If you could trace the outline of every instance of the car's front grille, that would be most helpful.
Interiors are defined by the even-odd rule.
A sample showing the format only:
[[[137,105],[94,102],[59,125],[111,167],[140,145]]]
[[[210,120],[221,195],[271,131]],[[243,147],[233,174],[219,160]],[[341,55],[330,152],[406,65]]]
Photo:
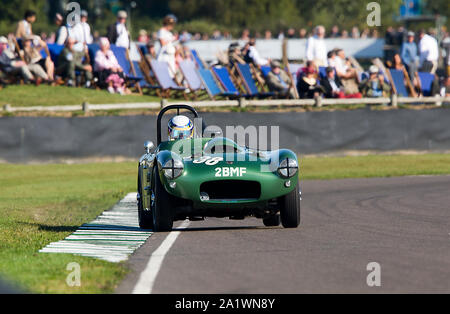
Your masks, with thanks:
[[[201,185],[200,190],[200,194],[204,196],[207,195],[210,200],[255,200],[260,198],[261,192],[261,186],[259,182],[252,181],[236,180],[224,180],[220,181],[216,181],[206,182]]]

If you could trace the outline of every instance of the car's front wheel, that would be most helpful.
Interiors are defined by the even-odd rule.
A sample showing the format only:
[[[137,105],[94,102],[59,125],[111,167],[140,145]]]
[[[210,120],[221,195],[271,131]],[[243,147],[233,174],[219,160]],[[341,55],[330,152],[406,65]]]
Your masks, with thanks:
[[[154,195],[152,195],[152,206],[151,210],[153,218],[153,230],[156,232],[164,232],[171,231],[173,227],[173,222],[174,218],[173,211],[173,197],[166,191],[161,182],[157,168],[155,168],[153,175],[153,191]]]
[[[299,184],[297,184],[296,188],[290,193],[280,198],[279,202],[280,206],[280,210],[281,222],[284,228],[297,228],[300,223],[300,203]]]

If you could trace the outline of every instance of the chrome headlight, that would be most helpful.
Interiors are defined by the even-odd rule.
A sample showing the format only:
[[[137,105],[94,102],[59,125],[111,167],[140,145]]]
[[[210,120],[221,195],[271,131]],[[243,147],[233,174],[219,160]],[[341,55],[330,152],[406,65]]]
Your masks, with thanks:
[[[285,158],[287,159],[283,159],[279,165],[278,169],[277,171],[280,176],[284,178],[290,178],[294,176],[297,172],[298,170],[298,165],[297,160],[289,158]]]
[[[184,165],[182,161],[178,159],[170,159],[164,164],[162,169],[164,174],[168,179],[172,180],[177,178],[181,176],[183,172],[184,168]]]

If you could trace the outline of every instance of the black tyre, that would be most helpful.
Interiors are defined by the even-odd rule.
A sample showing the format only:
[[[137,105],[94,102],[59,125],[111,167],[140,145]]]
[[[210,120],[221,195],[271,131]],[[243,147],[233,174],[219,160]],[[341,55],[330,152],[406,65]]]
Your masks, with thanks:
[[[153,205],[151,210],[153,218],[153,230],[156,232],[164,232],[171,231],[173,227],[173,222],[174,218],[173,211],[173,197],[166,191],[161,182],[157,168],[156,167],[153,174],[154,200]]]
[[[266,227],[275,227],[280,225],[280,215],[276,214],[276,215],[271,216],[263,219],[263,222]]]
[[[138,192],[140,196],[138,200],[138,214],[139,224],[140,228],[145,229],[153,229],[153,217],[151,211],[144,211],[143,202],[142,197],[143,199],[143,194],[141,180],[141,171],[139,171],[138,178]]]
[[[299,188],[299,184],[297,184],[296,188],[290,193],[280,198],[280,210],[281,222],[284,228],[297,228],[300,223],[300,201]]]

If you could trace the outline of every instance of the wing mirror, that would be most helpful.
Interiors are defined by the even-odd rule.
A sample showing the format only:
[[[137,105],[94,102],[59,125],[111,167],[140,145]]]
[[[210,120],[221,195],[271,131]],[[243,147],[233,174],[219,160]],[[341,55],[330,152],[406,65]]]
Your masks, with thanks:
[[[147,141],[146,143],[145,141],[144,147],[147,154],[150,154],[154,148],[155,147],[153,142],[149,141]]]

